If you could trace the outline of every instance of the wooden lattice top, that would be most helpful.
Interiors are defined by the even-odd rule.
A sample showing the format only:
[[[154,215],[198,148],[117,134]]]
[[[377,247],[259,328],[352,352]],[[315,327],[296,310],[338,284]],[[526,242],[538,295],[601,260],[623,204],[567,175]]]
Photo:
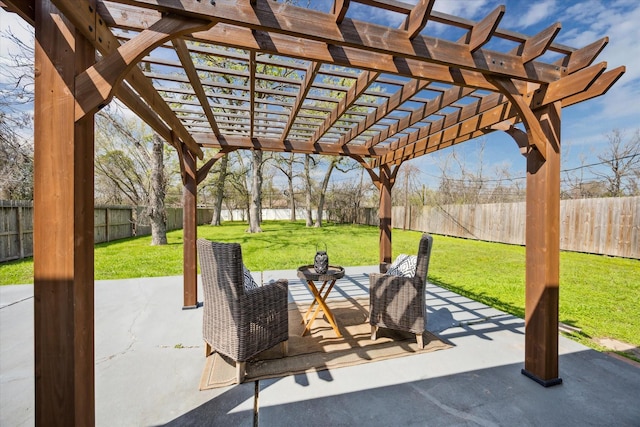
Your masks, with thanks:
[[[523,108],[533,110],[560,100],[564,107],[604,94],[624,72],[624,66],[606,72],[606,63],[592,64],[609,40],[605,38],[578,49],[553,43],[562,26],[556,24],[530,37],[499,27],[506,8],[501,5],[478,23],[432,10],[436,0],[421,0],[414,6],[393,0],[335,0],[331,11],[324,12],[267,0],[229,1],[126,0],[92,1],[53,1],[75,25],[91,38],[101,56],[95,66],[77,78],[78,118],[104,105],[113,94],[177,148],[182,143],[202,159],[202,148],[218,148],[221,154],[238,148],[351,156],[368,167],[394,164],[498,130],[510,130],[522,117]],[[349,18],[350,2],[407,15],[399,29]],[[428,35],[431,22],[455,30],[457,40],[449,40]],[[5,6],[30,19],[29,2],[5,1]]]

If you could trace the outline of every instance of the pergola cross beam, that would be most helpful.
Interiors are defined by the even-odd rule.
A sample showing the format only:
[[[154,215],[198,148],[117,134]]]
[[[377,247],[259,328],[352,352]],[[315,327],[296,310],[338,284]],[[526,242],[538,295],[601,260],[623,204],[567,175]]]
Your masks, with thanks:
[[[183,14],[203,19],[209,19],[258,31],[265,31],[322,42],[332,46],[349,47],[371,52],[379,52],[397,57],[476,71],[484,74],[495,75],[541,83],[555,81],[563,76],[556,66],[533,61],[526,68],[521,56],[479,49],[472,53],[467,45],[420,35],[411,40],[406,35],[405,30],[396,30],[376,24],[348,19],[338,25],[333,15],[266,0],[258,0],[255,5],[227,0],[216,0],[215,5],[205,2],[177,2],[170,0],[141,0],[133,2],[122,0],[116,0],[121,3],[131,3],[169,13]]]

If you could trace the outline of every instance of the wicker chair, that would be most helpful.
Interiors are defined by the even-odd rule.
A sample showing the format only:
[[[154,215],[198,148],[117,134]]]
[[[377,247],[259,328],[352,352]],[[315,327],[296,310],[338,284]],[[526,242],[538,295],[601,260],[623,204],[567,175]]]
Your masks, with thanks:
[[[429,234],[423,234],[420,241],[417,256],[416,272],[414,277],[405,277],[374,273],[369,276],[370,288],[370,309],[371,339],[376,340],[379,327],[410,332],[416,334],[416,339],[420,348],[424,347],[423,335],[426,325],[426,314],[425,291],[429,262],[433,239]]]
[[[234,243],[221,243],[200,239],[197,243],[204,294],[203,337],[206,344],[206,357],[214,351],[229,357],[236,362],[236,369],[238,384],[244,379],[246,361],[253,356],[282,342],[283,355],[287,354],[288,326],[288,280],[282,280],[246,291],[243,284],[243,264],[240,244]]]

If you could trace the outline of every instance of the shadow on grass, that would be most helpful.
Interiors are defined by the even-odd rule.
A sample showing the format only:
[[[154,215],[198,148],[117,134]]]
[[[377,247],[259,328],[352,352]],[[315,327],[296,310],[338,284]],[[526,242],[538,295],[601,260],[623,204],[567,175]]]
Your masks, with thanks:
[[[440,280],[429,277],[429,282],[433,284],[454,292],[458,294],[510,314],[520,318],[524,319],[525,315],[524,308],[513,305],[500,300],[494,297],[490,296],[483,292],[473,292],[459,286]]]
[[[114,245],[122,244],[130,242],[137,242],[145,239],[149,241],[148,247],[151,247],[151,235],[143,235],[141,236],[135,236],[104,242],[96,243],[94,246],[95,249],[103,248],[107,248]],[[159,247],[166,246],[183,245],[183,240],[181,234],[177,239],[179,241],[170,241],[164,245],[154,245]],[[175,236],[173,239],[176,239]]]

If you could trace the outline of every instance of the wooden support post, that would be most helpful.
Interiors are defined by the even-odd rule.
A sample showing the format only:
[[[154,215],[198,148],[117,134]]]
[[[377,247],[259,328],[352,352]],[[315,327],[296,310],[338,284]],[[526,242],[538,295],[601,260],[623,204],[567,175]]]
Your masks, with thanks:
[[[183,241],[184,245],[183,260],[184,286],[184,302],[183,309],[190,309],[197,308],[197,269],[196,265],[197,261],[196,245],[197,235],[197,179],[196,158],[194,154],[189,150],[185,144],[182,144],[182,157],[184,165],[183,188]]]
[[[36,426],[65,425],[95,425],[94,324],[94,248],[93,181],[94,129],[93,114],[75,123],[75,77],[95,62],[95,52],[92,46],[61,14],[49,0],[37,0],[35,4],[36,41],[35,54],[34,156],[35,160],[34,187],[34,323],[35,345],[35,422]]]
[[[546,387],[560,384],[558,361],[558,344],[560,225],[560,140],[561,106],[559,101],[534,112],[548,141],[539,141],[531,146],[546,146],[546,159],[542,157],[536,149],[530,150],[527,156],[526,226],[526,292],[525,315],[525,367],[521,372]]]
[[[391,264],[392,249],[391,244],[391,228],[392,214],[391,191],[393,184],[391,171],[389,165],[380,165],[380,198],[379,215],[380,239],[379,243],[380,247],[380,272],[386,272],[388,265]]]

